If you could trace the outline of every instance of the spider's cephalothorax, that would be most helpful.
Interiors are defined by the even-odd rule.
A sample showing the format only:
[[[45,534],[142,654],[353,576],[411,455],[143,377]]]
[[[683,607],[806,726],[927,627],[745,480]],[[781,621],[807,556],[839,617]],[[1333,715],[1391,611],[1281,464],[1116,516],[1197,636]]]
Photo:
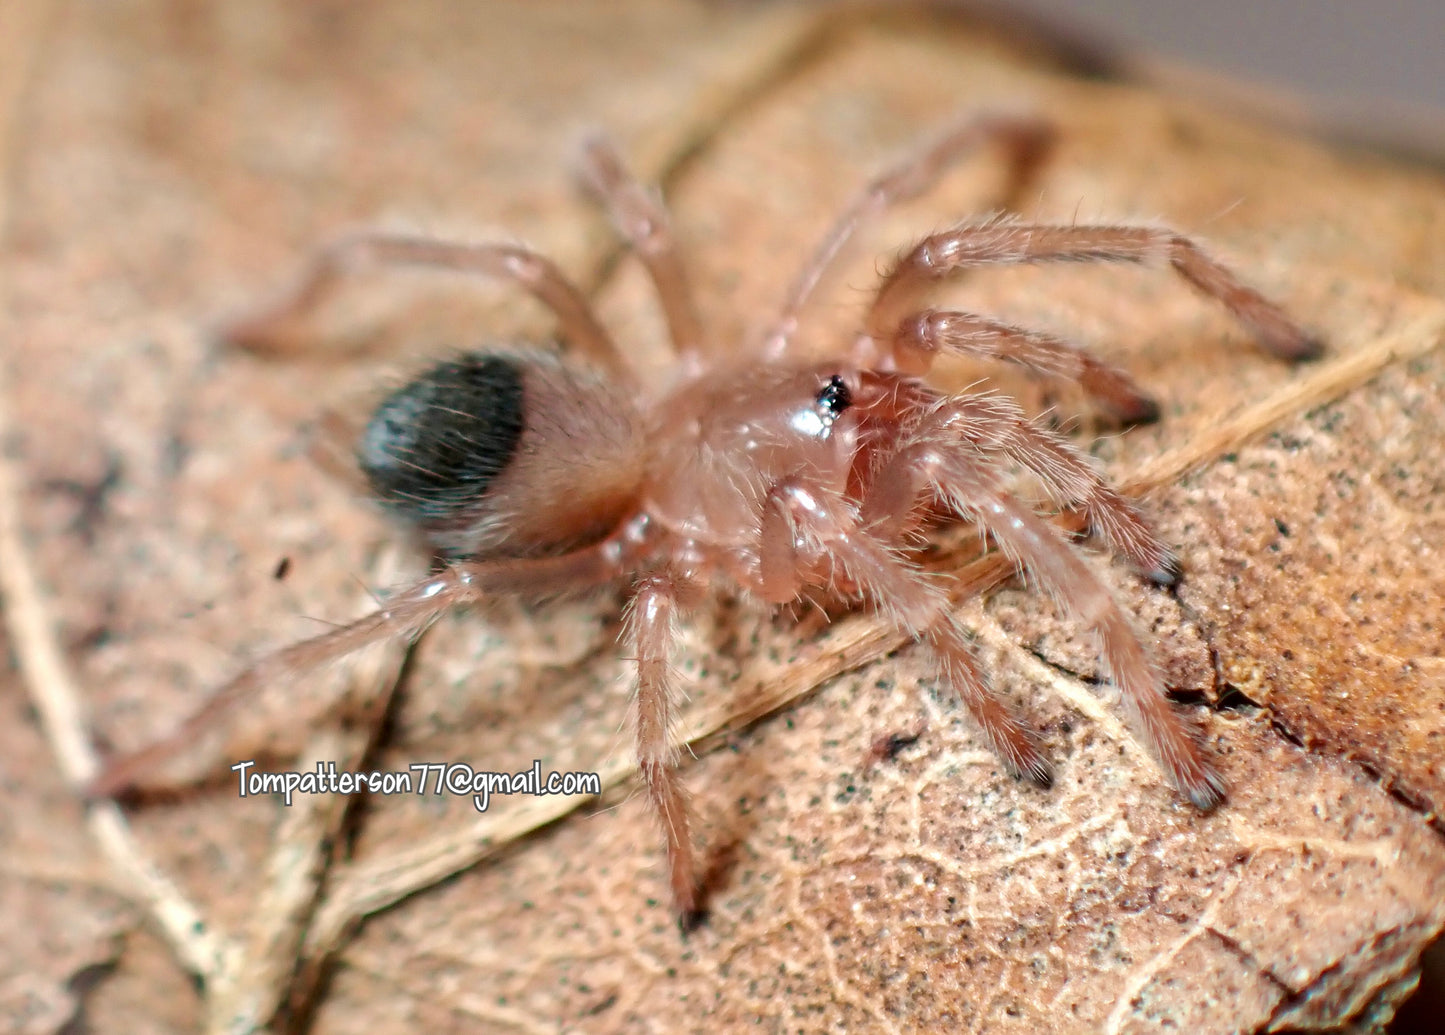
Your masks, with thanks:
[[[922,294],[937,279],[977,265],[1070,261],[1134,262],[1167,266],[1246,323],[1269,351],[1288,360],[1311,357],[1319,346],[1280,311],[1184,236],[1154,225],[1035,225],[998,219],[963,224],[920,241],[884,278],[856,336],[828,363],[796,359],[792,342],[805,303],[865,215],[925,189],[951,161],[984,139],[1003,143],[1016,169],[1031,168],[1050,139],[1047,127],[1017,116],[968,119],[865,188],[805,267],[770,333],[752,351],[711,348],[702,335],[663,207],[630,176],[605,140],[586,148],[588,178],[653,278],[680,364],[665,390],[647,391],[575,288],[548,260],[520,246],[458,244],[379,233],[347,237],[321,253],[292,295],[232,329],[236,339],[260,339],[315,300],[342,267],[361,260],[417,264],[507,277],[554,310],[570,353],[524,347],[464,354],[437,364],[383,400],[360,439],[359,463],[379,501],[452,563],[386,602],[385,610],[272,655],[223,688],[217,700],[237,700],[264,681],[291,677],[384,636],[414,636],[445,610],[500,592],[541,598],[613,583],[630,592],[625,634],[639,670],[632,717],[639,765],[665,837],[674,902],[685,917],[698,907],[688,813],[676,773],[672,729],[678,692],[668,662],[677,619],[711,582],[725,581],[765,604],[832,595],[859,598],[919,641],[1009,769],[1047,784],[1052,773],[1034,734],[994,696],[949,605],[945,581],[924,572],[909,550],[925,518],[946,512],[973,521],[1037,583],[1093,629],[1136,728],[1173,784],[1201,809],[1220,801],[1224,783],[1164,695],[1163,683],[1124,612],[1059,531],[1008,492],[1007,473],[1018,467],[1032,475],[1058,505],[1081,510],[1095,534],[1146,577],[1165,584],[1178,577],[1174,559],[1134,505],[1105,482],[1088,456],[999,394],[939,394],[925,379],[935,355],[955,354],[1014,362],[1037,374],[1074,380],[1117,419],[1135,421],[1157,417],[1157,408],[1128,375],[1068,341],[972,313],[921,308]],[[218,712],[213,706],[170,738],[114,762],[95,784],[99,794],[136,784]]]

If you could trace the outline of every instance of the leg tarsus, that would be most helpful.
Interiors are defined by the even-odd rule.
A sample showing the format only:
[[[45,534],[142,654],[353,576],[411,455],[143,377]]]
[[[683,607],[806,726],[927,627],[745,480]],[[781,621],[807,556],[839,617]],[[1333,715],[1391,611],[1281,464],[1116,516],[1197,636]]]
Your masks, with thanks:
[[[697,906],[690,910],[679,913],[677,920],[680,934],[684,940],[705,925],[709,918],[709,912],[705,906]]]
[[[1035,732],[1007,708],[990,687],[969,645],[967,636],[950,615],[945,615],[926,635],[938,663],[941,673],[978,723],[984,738],[1014,776],[1028,779],[1045,789],[1053,785],[1053,769],[1043,752]]]
[[[1171,554],[1161,566],[1144,574],[1156,585],[1166,588],[1176,586],[1182,578],[1183,572],[1178,558]]]

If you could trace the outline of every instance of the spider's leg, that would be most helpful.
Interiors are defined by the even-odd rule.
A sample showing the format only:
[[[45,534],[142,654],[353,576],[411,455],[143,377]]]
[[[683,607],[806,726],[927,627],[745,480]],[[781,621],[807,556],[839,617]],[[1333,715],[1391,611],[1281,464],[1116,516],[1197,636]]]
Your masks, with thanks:
[[[1009,710],[990,687],[971,647],[969,635],[951,614],[945,614],[927,632],[927,640],[937,661],[941,677],[959,693],[965,705],[977,721],[990,746],[1014,775],[1024,776],[1045,787],[1052,784],[1052,768],[1044,755],[1035,732]]]
[[[873,605],[900,628],[928,644],[941,680],[957,692],[989,743],[1011,772],[1048,785],[1052,771],[1033,732],[994,696],[973,655],[966,632],[958,626],[949,611],[949,600],[937,581],[888,546],[870,529],[862,526],[841,498],[809,485],[797,476],[780,482],[769,495],[770,507],[786,512],[796,540],[830,558]],[[770,580],[767,544],[762,552],[764,585]],[[785,560],[778,551],[772,564]]]
[[[627,636],[637,652],[638,682],[632,710],[637,757],[650,802],[663,828],[673,900],[684,928],[692,925],[699,918],[699,903],[688,807],[685,792],[677,771],[677,747],[674,740],[674,723],[678,692],[671,666],[671,654],[676,636],[676,621],[683,599],[690,589],[676,573],[665,570],[640,577],[626,617]]]
[[[530,597],[548,597],[603,583],[617,576],[619,568],[612,550],[601,544],[557,557],[457,563],[390,597],[381,609],[351,623],[273,652],[232,678],[167,736],[132,752],[113,757],[86,790],[89,798],[109,797],[144,784],[157,769],[191,748],[201,734],[261,689],[296,678],[319,667],[338,660],[374,642],[391,638],[412,640],[445,611],[477,601],[485,594],[524,592]]]
[[[964,225],[926,237],[907,253],[882,281],[865,323],[867,335],[878,343],[890,340],[907,314],[917,308],[918,295],[932,283],[961,270],[980,266],[1056,262],[1122,262],[1168,266],[1202,293],[1218,301],[1255,334],[1264,347],[1282,359],[1299,360],[1318,356],[1322,345],[1287,316],[1281,308],[1250,287],[1188,237],[1164,227],[1117,225],[1037,225],[1008,220],[995,221]]]
[[[1161,678],[1119,605],[1054,527],[1005,492],[988,469],[958,446],[926,439],[904,447],[889,459],[874,488],[874,492],[930,491],[957,512],[976,521],[1013,560],[1038,580],[1065,608],[1096,631],[1106,665],[1120,689],[1122,699],[1145,742],[1172,781],[1198,808],[1209,809],[1223,799],[1224,783],[1165,696]]]
[[[627,377],[627,369],[611,336],[600,323],[585,298],[552,261],[522,246],[493,243],[454,242],[375,230],[364,230],[339,237],[317,251],[292,286],[275,300],[224,324],[219,333],[224,340],[245,347],[266,351],[286,335],[290,322],[307,314],[330,295],[349,271],[366,266],[415,266],[460,273],[475,274],[511,281],[527,291],[556,315],[563,337],[614,372]]]
[[[997,394],[971,394],[951,398],[939,404],[915,433],[915,440],[929,438],[943,445],[963,439],[979,456],[1001,455],[1034,475],[1050,497],[1060,506],[1081,508],[1092,530],[1102,536],[1114,552],[1128,560],[1139,572],[1157,584],[1168,585],[1178,580],[1178,564],[1171,550],[1152,529],[1135,504],[1104,480],[1089,457],[1045,426],[1027,418],[1014,401]],[[869,521],[898,521],[899,515],[886,504],[892,493],[907,492],[910,485],[880,486],[865,503],[864,518]],[[890,479],[904,476],[896,466],[891,469]]]
[[[685,363],[700,364],[704,350],[703,331],[667,210],[658,198],[641,185],[626,166],[612,141],[603,135],[587,140],[583,155],[583,171],[591,187],[601,199],[618,231],[638,255],[653,281],[664,314],[675,351]]]
[[[1049,334],[967,312],[930,310],[906,317],[882,344],[900,370],[923,375],[937,354],[958,355],[1015,363],[1034,373],[1075,382],[1122,423],[1144,423],[1159,419],[1159,405],[1123,370],[1104,361],[1081,346]]]
[[[974,113],[956,122],[939,136],[916,148],[896,165],[866,184],[833,224],[791,286],[777,320],[764,341],[764,355],[772,360],[783,356],[800,321],[800,315],[824,277],[834,270],[850,240],[867,220],[891,206],[917,198],[928,191],[947,169],[982,145],[996,141],[1005,151],[1009,167],[1009,199],[1017,195],[1050,149],[1055,135],[1053,124],[1034,116],[1000,113]]]

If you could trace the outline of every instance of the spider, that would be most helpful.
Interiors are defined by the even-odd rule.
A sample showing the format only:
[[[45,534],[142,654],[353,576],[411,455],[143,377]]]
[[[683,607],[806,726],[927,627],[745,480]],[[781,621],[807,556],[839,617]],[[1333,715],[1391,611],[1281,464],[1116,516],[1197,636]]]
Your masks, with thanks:
[[[1166,266],[1233,313],[1272,354],[1291,360],[1317,355],[1319,343],[1186,236],[1156,225],[1038,225],[999,218],[963,223],[918,241],[883,276],[856,337],[826,361],[799,357],[795,337],[804,304],[866,217],[924,191],[959,157],[987,143],[1001,145],[1017,175],[1032,167],[1053,140],[1049,125],[1024,115],[983,114],[961,120],[866,186],[831,229],[793,285],[771,330],[749,349],[716,349],[705,339],[662,201],[633,178],[611,142],[594,137],[583,148],[584,177],[651,277],[676,353],[676,369],[662,388],[644,388],[583,297],[551,261],[521,246],[448,242],[372,231],[346,237],[319,251],[289,294],[231,328],[232,339],[259,342],[324,296],[347,269],[361,263],[420,265],[499,277],[532,294],[554,312],[570,352],[524,345],[463,353],[437,363],[382,401],[359,438],[358,464],[379,503],[447,560],[446,564],[360,620],[280,650],[242,672],[171,736],[111,762],[91,790],[107,796],[137,785],[151,767],[180,750],[225,706],[263,685],[292,678],[385,637],[415,638],[443,612],[499,593],[539,600],[610,584],[628,587],[623,633],[638,666],[630,717],[643,785],[663,831],[673,904],[683,920],[700,915],[694,849],[673,734],[680,690],[668,663],[679,622],[716,582],[769,606],[813,598],[862,600],[922,646],[1009,771],[1047,786],[1053,775],[1034,732],[996,698],[948,601],[946,578],[924,572],[914,551],[927,524],[942,514],[972,520],[1028,575],[1092,630],[1133,724],[1173,785],[1201,810],[1222,801],[1224,782],[1166,697],[1161,677],[1121,607],[1058,529],[1009,493],[1006,475],[1015,466],[1034,476],[1058,505],[1081,509],[1092,531],[1147,579],[1167,585],[1179,578],[1175,558],[1134,505],[1103,479],[1089,457],[1006,398],[991,393],[942,394],[925,377],[936,356],[960,355],[1013,362],[1036,374],[1075,381],[1106,410],[1126,423],[1157,418],[1157,406],[1127,374],[1066,340],[974,313],[920,307],[928,287],[969,267],[1062,261],[1121,262]]]

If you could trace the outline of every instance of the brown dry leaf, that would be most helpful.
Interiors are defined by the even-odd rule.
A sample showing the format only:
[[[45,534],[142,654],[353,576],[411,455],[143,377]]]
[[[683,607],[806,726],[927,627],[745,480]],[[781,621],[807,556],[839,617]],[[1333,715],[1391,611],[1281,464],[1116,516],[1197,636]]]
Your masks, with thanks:
[[[1433,819],[1443,804],[1440,513],[1445,183],[1120,85],[1090,80],[959,18],[630,2],[623,4],[59,5],[30,19],[31,73],[13,97],[7,192],[7,456],[23,487],[8,492],[26,552],[4,583],[13,639],[46,722],[66,693],[37,643],[58,629],[97,731],[121,747],[158,735],[244,659],[354,610],[356,577],[393,581],[372,563],[387,530],[304,457],[304,424],[396,372],[395,358],[546,328],[533,308],[490,288],[367,278],[318,324],[332,357],[262,360],[213,350],[208,322],[275,285],[310,245],[355,222],[530,241],[590,283],[611,268],[604,226],[570,184],[579,130],[605,125],[648,175],[663,177],[718,341],[756,331],[811,244],[868,171],[960,110],[998,102],[1047,113],[1063,126],[1061,146],[1021,210],[1039,218],[1158,218],[1207,236],[1230,262],[1328,338],[1328,358],[1294,371],[1258,355],[1230,322],[1159,272],[1084,269],[1011,271],[959,285],[970,304],[1077,336],[1124,360],[1166,405],[1162,424],[1097,441],[1113,475],[1141,490],[1189,569],[1178,598],[1141,590],[1121,567],[1096,564],[1156,637],[1172,684],[1225,707],[1200,716],[1233,788],[1228,806],[1203,818],[1174,797],[1099,692],[1087,639],[1017,587],[965,604],[999,686],[1042,727],[1061,779],[1046,793],[1005,778],[958,708],[924,685],[912,655],[864,615],[817,634],[724,604],[689,627],[683,656],[699,758],[686,767],[714,880],[710,923],[682,941],[664,902],[660,844],[643,803],[627,796],[626,665],[614,651],[615,600],[528,617],[508,608],[443,621],[420,649],[377,766],[463,759],[487,769],[597,770],[622,787],[602,808],[559,799],[507,800],[480,817],[463,798],[374,798],[340,833],[341,807],[313,800],[290,814],[222,785],[128,813],[81,813],[20,706],[1,728],[6,914],[42,939],[0,941],[0,1010],[16,1031],[54,1031],[79,1014],[93,1031],[246,1030],[286,998],[315,1000],[311,1030],[761,1030],[1220,1031],[1378,1026],[1410,988],[1419,953],[1445,922],[1445,848]],[[938,223],[991,206],[1000,186],[997,163],[980,154],[927,199],[883,220],[812,322],[820,346],[855,314],[879,256]],[[306,742],[302,758],[354,756],[368,735],[287,718],[324,709],[324,693],[310,684],[256,710],[222,756],[259,747],[256,729]],[[659,322],[637,269],[623,262],[600,294],[604,314],[641,355],[663,357]],[[928,725],[895,759],[865,766],[870,743]],[[206,981],[192,996],[150,930]],[[999,579],[998,564],[952,559],[982,585]],[[133,910],[139,859],[157,866]],[[14,580],[33,566],[44,594]]]

